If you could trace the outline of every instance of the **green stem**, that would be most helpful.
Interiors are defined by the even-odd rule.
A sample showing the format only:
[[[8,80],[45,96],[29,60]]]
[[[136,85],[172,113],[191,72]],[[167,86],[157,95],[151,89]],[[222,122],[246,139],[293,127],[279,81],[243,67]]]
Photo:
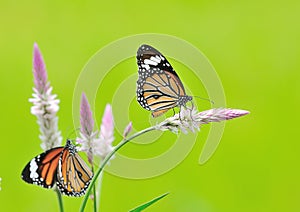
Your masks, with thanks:
[[[63,203],[62,196],[59,190],[56,188],[55,190],[57,194],[59,204],[60,212],[64,212]]]
[[[95,174],[85,195],[82,203],[80,209],[81,212],[83,212],[85,208],[88,198],[89,194],[94,186],[95,183],[99,175],[102,171],[105,166],[113,155],[122,147],[131,140],[145,133],[156,129],[156,126],[152,126],[154,127],[150,127],[136,133],[128,138],[125,138],[116,146],[114,148],[104,159],[100,167]]]
[[[98,191],[97,200],[97,205],[99,209],[100,207],[101,194],[102,182],[103,177],[103,173],[102,171],[98,177],[98,182],[96,188],[97,186],[96,191]]]
[[[94,212],[97,212],[97,203],[96,199],[97,201],[96,194],[96,188],[94,183],[93,188],[93,192],[94,200],[93,198],[94,202]],[[94,168],[92,165],[92,171],[94,174]]]

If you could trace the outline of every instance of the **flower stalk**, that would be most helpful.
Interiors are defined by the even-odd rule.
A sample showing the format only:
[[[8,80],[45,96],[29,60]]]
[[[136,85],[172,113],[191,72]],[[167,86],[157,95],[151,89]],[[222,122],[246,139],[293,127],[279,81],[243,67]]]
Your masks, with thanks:
[[[94,153],[93,146],[97,139],[97,131],[93,133],[94,127],[94,121],[91,109],[85,93],[82,93],[81,103],[80,108],[80,122],[81,126],[80,131],[80,137],[76,139],[77,143],[78,143],[82,146],[79,149],[86,152],[88,157],[88,160],[91,165],[91,169],[93,174],[94,172],[94,156],[93,151]],[[94,211],[96,212],[97,210],[97,202],[96,189],[94,184],[93,186],[91,186],[93,189],[93,195],[90,196],[94,203]]]
[[[99,157],[103,160],[113,149],[112,143],[114,139],[113,132],[114,134],[114,126],[112,110],[111,106],[107,103],[102,120],[102,125],[101,123],[100,131],[93,131],[94,127],[94,121],[91,109],[86,96],[83,92],[81,99],[80,114],[80,124],[81,122],[80,136],[76,140],[78,144],[80,144],[79,150],[84,151],[87,153],[89,164],[90,162],[92,169],[93,174],[94,172],[94,156]],[[95,184],[89,186],[93,189],[93,194],[89,196],[94,200],[94,211],[97,211],[97,206],[100,204],[97,204],[97,193]],[[99,180],[99,187],[101,187],[101,180]]]
[[[57,196],[59,204],[60,212],[64,212],[63,203],[62,196],[59,190],[56,188],[55,191],[57,194]]]
[[[45,151],[50,149],[61,145],[62,140],[61,133],[58,129],[58,118],[56,115],[59,109],[59,101],[56,94],[52,94],[52,88],[48,79],[47,73],[44,61],[41,53],[39,49],[37,44],[35,42],[34,46],[33,57],[33,67],[34,85],[35,85],[33,89],[34,93],[32,94],[33,98],[29,98],[29,102],[33,103],[33,106],[31,108],[31,113],[37,117],[37,122],[39,126],[40,133],[39,137],[42,141],[41,148]],[[62,199],[61,194],[57,188],[55,188],[57,195],[59,204],[60,212],[64,212]]]

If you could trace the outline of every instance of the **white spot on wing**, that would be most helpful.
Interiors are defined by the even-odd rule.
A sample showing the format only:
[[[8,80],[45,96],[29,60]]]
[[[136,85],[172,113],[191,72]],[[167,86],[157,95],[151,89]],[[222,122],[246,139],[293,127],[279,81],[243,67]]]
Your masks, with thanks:
[[[151,67],[147,64],[142,64],[142,67],[146,69],[147,70],[151,69],[149,68]]]
[[[30,178],[33,179],[38,178],[38,176],[39,176],[37,172],[38,166],[35,160],[35,158],[31,160],[30,165]]]
[[[145,58],[144,63],[148,65],[152,65],[157,66],[155,65],[159,64],[151,60],[147,59],[146,60]]]
[[[155,57],[151,56],[150,60],[151,60],[157,63],[160,63],[161,59],[157,56]]]

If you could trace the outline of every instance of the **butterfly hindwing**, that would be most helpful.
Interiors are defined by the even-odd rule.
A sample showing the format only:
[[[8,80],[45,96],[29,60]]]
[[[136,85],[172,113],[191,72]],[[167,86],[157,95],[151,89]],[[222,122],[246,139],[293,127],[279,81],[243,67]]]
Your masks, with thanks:
[[[73,196],[82,196],[85,192],[88,187],[93,175],[93,174],[87,165],[84,161],[78,154],[75,148],[75,146],[71,145],[67,145],[67,147],[62,151],[58,166],[57,177],[57,184],[58,188],[64,195]]]

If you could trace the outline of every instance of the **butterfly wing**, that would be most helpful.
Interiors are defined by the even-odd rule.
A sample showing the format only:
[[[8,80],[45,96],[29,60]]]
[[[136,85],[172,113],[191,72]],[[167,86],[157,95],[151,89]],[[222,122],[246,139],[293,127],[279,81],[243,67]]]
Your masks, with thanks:
[[[33,158],[25,167],[22,172],[21,176],[24,181],[31,184],[35,184],[46,188],[52,188],[56,180],[56,172],[58,164],[59,159],[62,151],[63,151],[64,147],[58,147],[49,150]]]
[[[137,83],[137,100],[141,106],[148,110],[152,111],[152,115],[155,117],[159,116],[168,111],[168,110],[177,106],[183,106],[178,103],[181,103],[180,98],[186,96],[185,90],[182,83],[177,74],[165,57],[156,49],[148,45],[142,45],[138,50],[137,55],[138,71],[139,77]]]
[[[61,154],[58,167],[57,176],[57,184],[58,188],[62,194],[70,196],[82,196],[85,192],[88,187],[91,180],[93,176],[93,174],[90,169],[81,157],[77,153],[74,146],[71,144],[65,148]]]
[[[139,69],[139,71],[142,69],[149,70],[152,68],[156,68],[162,70],[170,72],[178,77],[177,73],[175,71],[167,60],[159,51],[152,47],[148,45],[145,44],[140,46],[137,52],[137,61]]]

